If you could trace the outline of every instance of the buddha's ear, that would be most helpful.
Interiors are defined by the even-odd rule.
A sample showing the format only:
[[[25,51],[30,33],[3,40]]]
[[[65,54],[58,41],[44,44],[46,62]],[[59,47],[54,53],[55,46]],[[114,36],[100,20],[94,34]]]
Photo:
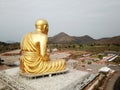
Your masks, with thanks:
[[[43,30],[43,33],[48,34],[48,25],[44,25],[43,28],[44,32]]]
[[[46,26],[47,25],[43,25],[43,29],[45,30]]]

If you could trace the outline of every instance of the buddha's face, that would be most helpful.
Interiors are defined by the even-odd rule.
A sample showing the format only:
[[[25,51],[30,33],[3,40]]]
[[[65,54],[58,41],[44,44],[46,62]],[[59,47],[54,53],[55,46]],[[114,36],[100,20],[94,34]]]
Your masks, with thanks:
[[[40,19],[38,20],[37,20],[35,25],[37,30],[38,31],[39,31],[46,34],[48,33],[48,24],[46,20]]]

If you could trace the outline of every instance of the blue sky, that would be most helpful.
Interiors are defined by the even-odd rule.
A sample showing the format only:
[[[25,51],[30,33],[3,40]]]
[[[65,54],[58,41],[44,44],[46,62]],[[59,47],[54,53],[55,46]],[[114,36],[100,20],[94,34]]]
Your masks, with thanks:
[[[28,32],[35,30],[35,26],[34,26],[36,19],[41,18],[43,18],[47,20],[49,24],[49,36],[53,36],[61,32],[64,32],[72,36],[79,36],[88,35],[96,39],[106,37],[111,37],[120,35],[120,0],[0,0],[0,41],[20,41],[23,36]]]

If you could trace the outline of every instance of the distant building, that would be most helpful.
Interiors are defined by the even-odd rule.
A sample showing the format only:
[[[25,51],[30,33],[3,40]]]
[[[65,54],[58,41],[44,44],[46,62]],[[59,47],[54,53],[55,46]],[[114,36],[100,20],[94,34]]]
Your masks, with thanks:
[[[110,68],[106,67],[101,67],[103,68],[99,69],[99,72],[102,73],[108,73],[112,70]]]
[[[51,50],[54,52],[57,52],[58,50],[59,49],[55,48]]]

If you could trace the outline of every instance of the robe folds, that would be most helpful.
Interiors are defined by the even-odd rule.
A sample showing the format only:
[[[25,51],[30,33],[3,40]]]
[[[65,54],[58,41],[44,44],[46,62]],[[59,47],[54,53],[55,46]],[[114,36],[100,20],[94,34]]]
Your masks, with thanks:
[[[50,60],[49,55],[47,55],[47,52],[45,56],[41,56],[40,49],[40,43],[38,43],[34,42],[34,41],[32,37],[32,32],[31,32],[27,34],[26,34],[22,41],[21,42],[21,51],[20,64],[20,68],[22,73],[38,74],[48,73],[51,72],[55,72],[64,70],[66,66],[66,63],[64,59],[54,60]]]

